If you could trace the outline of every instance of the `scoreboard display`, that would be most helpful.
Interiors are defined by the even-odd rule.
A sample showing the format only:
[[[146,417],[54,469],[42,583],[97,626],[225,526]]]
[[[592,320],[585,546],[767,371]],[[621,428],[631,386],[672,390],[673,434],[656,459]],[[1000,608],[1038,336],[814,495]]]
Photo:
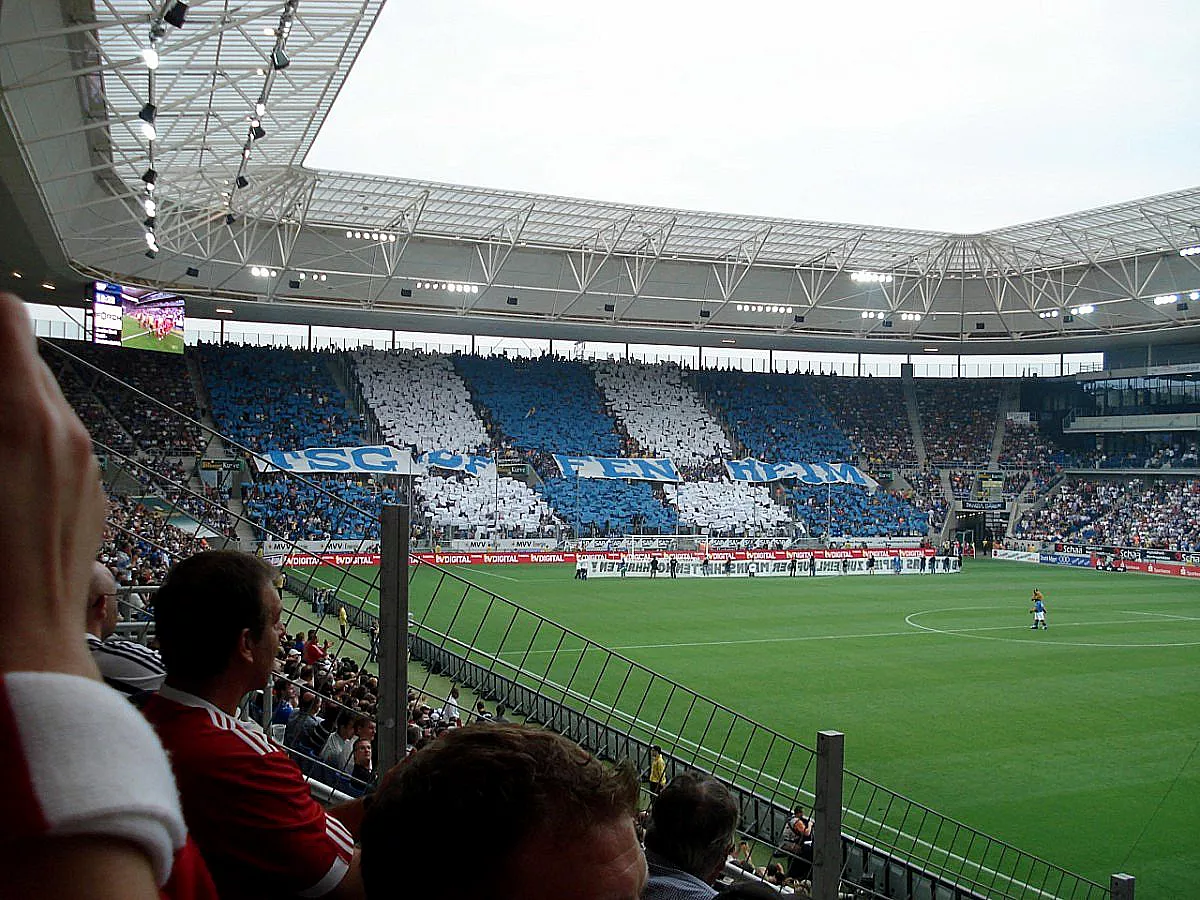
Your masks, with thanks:
[[[97,344],[178,353],[184,352],[185,300],[177,294],[157,290],[98,281],[91,286],[93,320],[92,339]]]

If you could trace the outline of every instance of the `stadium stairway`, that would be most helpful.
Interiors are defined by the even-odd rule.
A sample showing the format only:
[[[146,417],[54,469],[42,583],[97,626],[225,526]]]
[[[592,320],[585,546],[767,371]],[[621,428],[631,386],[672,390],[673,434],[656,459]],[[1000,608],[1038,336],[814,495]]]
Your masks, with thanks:
[[[903,391],[909,424],[913,438],[914,447],[917,457],[919,468],[925,468],[927,464],[927,455],[921,427],[914,382],[906,378],[903,384]]]
[[[996,427],[989,457],[989,469],[993,471],[998,470],[1007,426],[1007,413],[1018,411],[1020,404],[1020,392],[1019,383],[1007,384],[1001,394],[998,406]]]

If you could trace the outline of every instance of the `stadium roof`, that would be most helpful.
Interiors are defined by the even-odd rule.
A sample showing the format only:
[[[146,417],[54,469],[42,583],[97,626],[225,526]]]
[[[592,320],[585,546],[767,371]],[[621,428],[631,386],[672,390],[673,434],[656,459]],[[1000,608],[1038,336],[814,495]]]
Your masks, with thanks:
[[[972,235],[672,210],[304,168],[303,161],[384,1],[380,0],[192,0],[180,24],[177,0],[31,0],[5,9],[0,28],[6,138],[0,157],[14,212],[59,279],[75,274],[175,286],[194,298],[195,313],[232,301],[241,317],[418,330],[501,333],[627,341],[900,352],[941,344],[966,352],[1056,351],[1195,339],[1199,313],[1200,257],[1180,253],[1200,243],[1200,188]],[[5,263],[23,265],[17,245],[9,243]],[[147,229],[146,198],[154,199],[152,227]],[[152,72],[142,52],[150,48],[158,55]],[[151,168],[156,176],[152,192],[142,177]]]

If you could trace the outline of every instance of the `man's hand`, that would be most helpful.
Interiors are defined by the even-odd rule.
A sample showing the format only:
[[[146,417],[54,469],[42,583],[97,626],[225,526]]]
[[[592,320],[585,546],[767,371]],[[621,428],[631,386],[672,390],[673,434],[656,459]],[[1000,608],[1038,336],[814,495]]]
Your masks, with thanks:
[[[85,632],[85,603],[90,567],[98,549],[107,509],[89,434],[64,398],[51,372],[37,355],[36,342],[21,300],[10,294],[0,294],[0,460],[0,545],[15,564],[7,567],[0,603],[0,672],[42,670],[98,677],[82,637]]]

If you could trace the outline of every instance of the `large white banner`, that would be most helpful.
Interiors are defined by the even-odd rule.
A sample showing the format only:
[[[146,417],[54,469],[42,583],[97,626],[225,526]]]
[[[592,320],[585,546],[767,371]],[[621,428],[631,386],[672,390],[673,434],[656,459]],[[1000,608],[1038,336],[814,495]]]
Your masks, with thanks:
[[[408,475],[417,474],[424,470],[416,466],[409,451],[387,446],[362,446],[362,447],[316,448],[288,451],[271,450],[254,459],[258,471],[282,471],[305,474],[338,473],[363,473],[387,475]]]
[[[748,459],[724,462],[730,477],[735,481],[762,483],[793,479],[801,483],[815,485],[845,483],[859,485],[874,491],[879,483],[853,465],[844,463],[805,463],[797,462],[767,463],[754,459]]]
[[[678,482],[682,480],[673,462],[666,458],[611,458],[555,454],[554,458],[563,476],[590,479],[625,479],[661,482]]]
[[[491,457],[477,454],[459,454],[446,450],[434,450],[425,452],[418,457],[418,462],[422,465],[446,470],[461,471],[475,476],[495,474],[495,462]]]

